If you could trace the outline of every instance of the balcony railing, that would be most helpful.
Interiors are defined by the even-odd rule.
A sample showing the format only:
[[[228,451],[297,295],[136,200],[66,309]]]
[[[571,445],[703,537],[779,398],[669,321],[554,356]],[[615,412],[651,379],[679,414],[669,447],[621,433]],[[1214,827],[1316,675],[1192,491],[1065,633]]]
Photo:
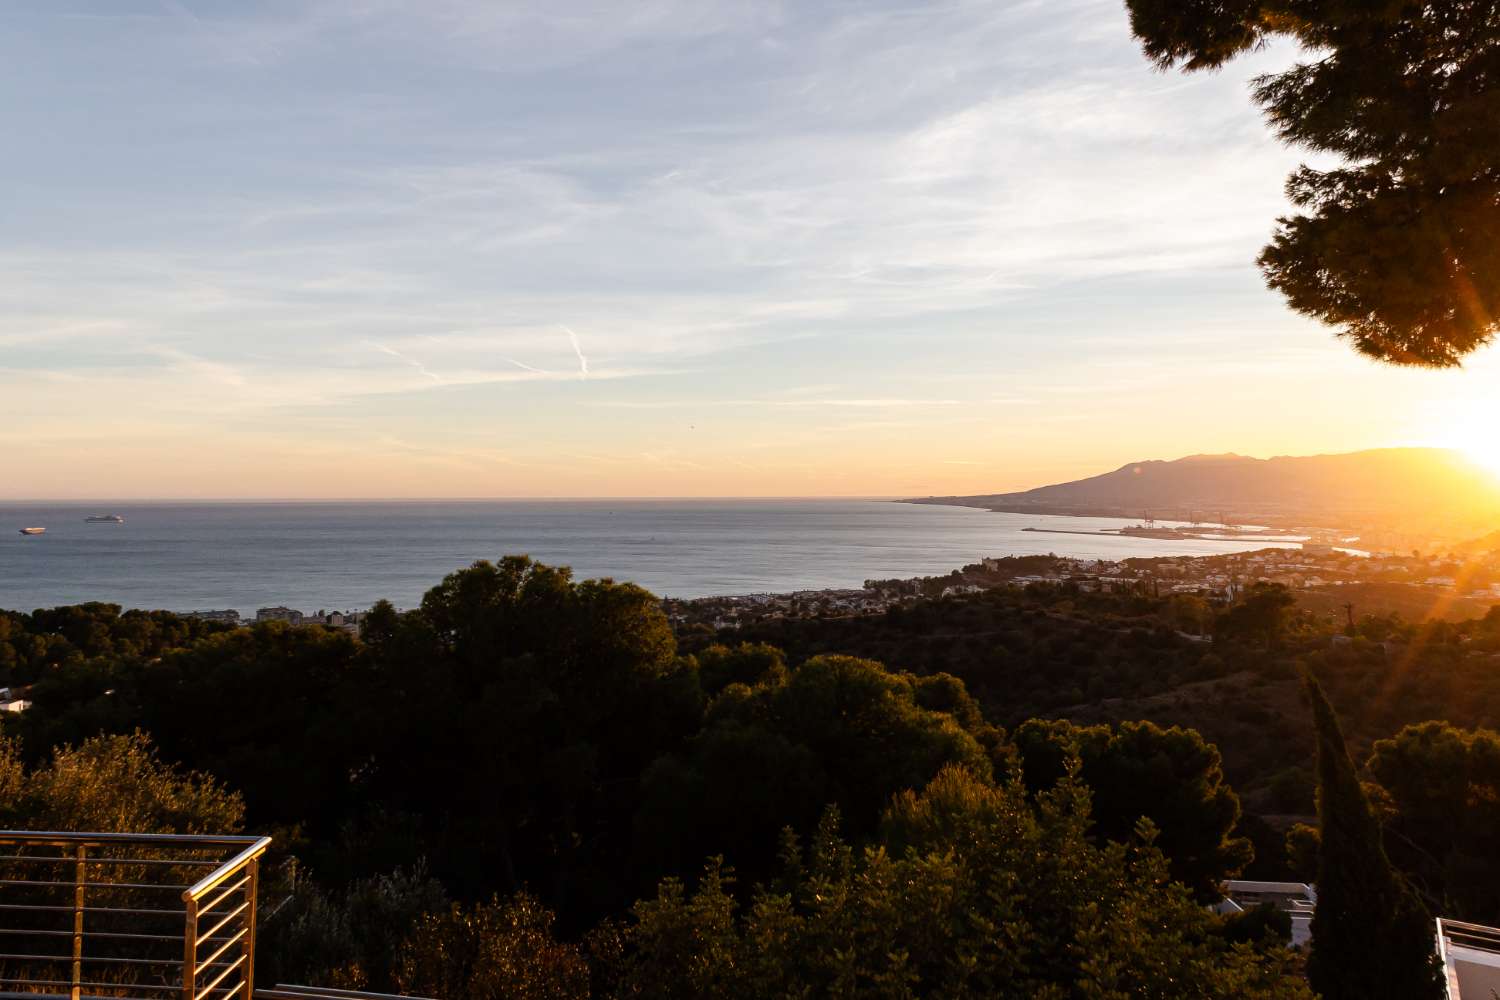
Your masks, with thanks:
[[[0,998],[99,1000],[251,1000],[253,994],[256,912],[260,860],[271,839],[253,837],[0,831]]]

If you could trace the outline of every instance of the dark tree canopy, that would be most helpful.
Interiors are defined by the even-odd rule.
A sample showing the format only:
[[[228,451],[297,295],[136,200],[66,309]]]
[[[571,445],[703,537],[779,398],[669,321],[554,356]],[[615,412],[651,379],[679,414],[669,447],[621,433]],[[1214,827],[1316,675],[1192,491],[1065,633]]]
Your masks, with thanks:
[[[1500,317],[1500,128],[1500,2],[1493,0],[1127,0],[1132,27],[1146,54],[1163,69],[1212,70],[1275,36],[1288,36],[1302,46],[1308,58],[1285,72],[1257,77],[1253,94],[1279,139],[1344,161],[1328,171],[1302,166],[1290,176],[1286,190],[1302,213],[1284,218],[1258,260],[1269,285],[1283,293],[1293,308],[1332,326],[1366,356],[1398,364],[1450,368],[1494,337]]]
[[[1397,835],[1385,838],[1393,859],[1434,901],[1440,901],[1443,915],[1483,923],[1500,922],[1500,734],[1490,730],[1462,730],[1443,722],[1431,721],[1406,727],[1392,739],[1376,741],[1368,766],[1382,788],[1390,814],[1387,827]]]
[[[1164,729],[1148,722],[1080,727],[1066,721],[1030,720],[1014,732],[1026,785],[1034,792],[1049,788],[1066,775],[1069,757],[1080,761],[1079,777],[1093,790],[1092,816],[1097,834],[1121,843],[1131,840],[1141,819],[1149,819],[1159,831],[1155,844],[1170,859],[1172,874],[1206,901],[1219,898],[1221,881],[1239,874],[1254,855],[1248,840],[1233,835],[1240,816],[1240,800],[1223,780],[1219,751],[1195,731],[1175,727]]]

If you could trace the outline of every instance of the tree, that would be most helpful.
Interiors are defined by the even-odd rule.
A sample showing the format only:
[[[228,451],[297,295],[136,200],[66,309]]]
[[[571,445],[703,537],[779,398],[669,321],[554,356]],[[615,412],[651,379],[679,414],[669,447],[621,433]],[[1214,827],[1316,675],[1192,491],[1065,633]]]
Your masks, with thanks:
[[[1375,742],[1369,764],[1391,810],[1386,845],[1394,861],[1428,891],[1429,896],[1442,901],[1445,915],[1482,923],[1500,922],[1500,794],[1500,734],[1490,730],[1461,730],[1444,722],[1433,721],[1405,727],[1395,737]]]
[[[198,772],[186,772],[162,762],[149,738],[138,732],[130,735],[98,736],[75,747],[60,747],[45,765],[28,772],[22,767],[16,742],[0,740],[0,827],[40,830],[68,830],[98,832],[232,834],[243,828],[244,806],[239,794],[228,791],[214,777]]]
[[[1170,860],[1172,873],[1204,900],[1220,898],[1220,882],[1239,873],[1254,857],[1249,841],[1233,834],[1241,813],[1238,795],[1224,782],[1220,754],[1195,730],[1173,727],[1164,729],[1147,721],[1080,727],[1065,721],[1030,720],[1018,728],[1013,736],[1021,756],[1026,785],[1035,793],[1052,787],[1066,775],[1069,759],[1080,760],[1079,779],[1092,790],[1092,815],[1097,833],[1118,843],[1131,840],[1142,817],[1150,820],[1159,831],[1155,844]]]
[[[1437,1000],[1444,995],[1440,965],[1435,953],[1433,924],[1419,900],[1389,862],[1383,845],[1381,828],[1357,776],[1336,717],[1318,683],[1310,675],[1305,678],[1305,689],[1312,706],[1317,737],[1318,808],[1320,833],[1317,906],[1311,922],[1312,943],[1307,966],[1310,984],[1326,1000]]]
[[[961,764],[987,776],[991,768],[989,744],[1000,736],[986,726],[961,682],[945,675],[923,678],[888,671],[878,662],[845,656],[818,656],[789,672],[772,666],[754,687],[731,683],[709,707],[704,726],[683,751],[657,760],[642,778],[642,806],[636,818],[637,856],[659,872],[691,872],[708,853],[724,854],[737,868],[754,876],[765,875],[774,859],[774,837],[784,826],[806,832],[830,802],[837,805],[857,837],[872,834],[884,805],[896,791],[923,786],[946,764]]]
[[[1285,217],[1258,261],[1269,285],[1283,293],[1293,308],[1334,327],[1363,354],[1392,364],[1450,367],[1493,338],[1500,320],[1500,129],[1500,9],[1494,0],[1392,0],[1353,4],[1315,0],[1127,0],[1133,30],[1148,57],[1165,69],[1212,70],[1275,36],[1289,37],[1315,57],[1284,72],[1257,77],[1253,93],[1276,135],[1286,143],[1342,159],[1344,165],[1324,171],[1303,165],[1288,178],[1287,193],[1302,214]]]
[[[425,844],[435,874],[462,896],[473,898],[499,889],[507,896],[528,887],[548,902],[571,929],[633,899],[640,876],[629,863],[631,821],[638,806],[641,774],[654,759],[676,748],[702,724],[703,702],[693,661],[677,657],[674,638],[656,597],[641,588],[608,580],[573,581],[569,570],[510,555],[496,563],[480,562],[448,576],[426,594],[419,609],[398,616],[382,610],[379,629],[367,638],[368,682],[357,707],[374,744],[357,790],[386,811],[370,814],[364,844],[376,844],[388,834]]]
[[[1216,639],[1259,641],[1269,650],[1278,645],[1287,628],[1296,599],[1284,585],[1261,581],[1251,586],[1243,599],[1220,613],[1213,626]]]
[[[1213,612],[1208,602],[1199,597],[1189,594],[1174,594],[1167,600],[1163,612],[1165,618],[1177,629],[1190,632],[1195,635],[1202,635],[1208,623],[1212,620]]]
[[[553,937],[554,915],[532,897],[521,893],[512,899],[467,907],[454,903],[447,911],[424,915],[401,948],[397,960],[396,986],[404,993],[470,1000],[586,1000],[590,996],[588,967],[578,947]]]
[[[1231,926],[1198,904],[1168,875],[1161,853],[1144,841],[1096,844],[1088,837],[1088,791],[1069,776],[1033,803],[1018,781],[997,786],[962,768],[949,766],[922,789],[897,795],[883,817],[881,843],[859,852],[841,836],[835,812],[824,818],[805,849],[794,836],[783,837],[783,875],[755,892],[742,910],[732,891],[732,874],[712,859],[695,889],[674,878],[663,882],[655,897],[635,904],[611,991],[617,997],[689,998],[702,996],[892,998],[939,997],[1052,998],[1224,998],[1310,1000],[1284,949],[1250,927]]]
[[[787,669],[783,652],[768,644],[742,643],[733,648],[718,644],[712,645],[698,653],[696,657],[701,687],[707,695],[716,694],[733,682],[753,686],[769,675],[784,675]]]
[[[265,886],[258,942],[258,970],[268,982],[314,983],[338,989],[391,991],[397,988],[395,974],[403,943],[410,939],[424,917],[447,910],[449,903],[443,888],[419,863],[415,868],[359,879],[333,892],[316,884],[299,865],[290,859]]]

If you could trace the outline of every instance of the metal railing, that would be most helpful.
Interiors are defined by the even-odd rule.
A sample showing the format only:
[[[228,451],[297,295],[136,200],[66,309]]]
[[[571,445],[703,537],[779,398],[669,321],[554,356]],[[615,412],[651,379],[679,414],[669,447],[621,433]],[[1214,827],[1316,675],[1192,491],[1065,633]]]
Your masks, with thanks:
[[[251,1000],[253,991],[256,909],[260,860],[271,840],[256,837],[0,831],[0,998],[76,1000]]]
[[[1470,949],[1493,954],[1500,954],[1500,928],[1464,922],[1446,918],[1438,918],[1438,940]]]
[[[281,984],[273,988],[253,991],[255,1000],[432,1000],[427,998],[381,993]]]

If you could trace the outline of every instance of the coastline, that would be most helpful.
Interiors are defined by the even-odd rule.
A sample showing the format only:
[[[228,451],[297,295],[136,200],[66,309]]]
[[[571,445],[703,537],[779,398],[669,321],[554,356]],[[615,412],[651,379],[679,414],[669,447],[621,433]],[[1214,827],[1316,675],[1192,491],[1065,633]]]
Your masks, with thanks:
[[[1238,552],[1278,543],[1263,540],[1150,538],[1092,531],[1130,527],[1128,518],[1047,524],[1036,512],[993,515],[969,506],[895,505],[886,501],[754,501],[750,502],[531,503],[396,505],[386,504],[119,506],[123,526],[87,525],[57,509],[31,509],[27,523],[54,524],[40,545],[1,540],[16,570],[0,584],[0,607],[28,609],[101,601],[129,608],[235,609],[252,615],[262,607],[365,609],[381,598],[409,608],[448,573],[482,559],[525,553],[548,565],[570,566],[577,577],[629,580],[662,597],[690,598],[859,588],[865,580],[940,575],[987,557],[1053,554],[1090,560]],[[1028,532],[1024,527],[1082,529],[1076,536]]]

